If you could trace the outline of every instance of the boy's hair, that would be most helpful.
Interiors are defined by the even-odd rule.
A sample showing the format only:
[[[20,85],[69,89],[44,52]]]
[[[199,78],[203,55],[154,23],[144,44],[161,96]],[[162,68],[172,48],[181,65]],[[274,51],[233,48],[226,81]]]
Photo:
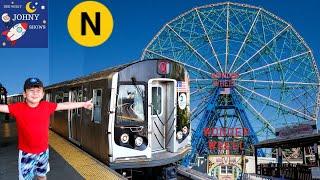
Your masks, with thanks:
[[[43,84],[40,79],[36,78],[30,78],[26,79],[26,80],[24,84],[24,91],[27,91],[25,90],[30,89],[34,87],[42,87],[43,89]]]

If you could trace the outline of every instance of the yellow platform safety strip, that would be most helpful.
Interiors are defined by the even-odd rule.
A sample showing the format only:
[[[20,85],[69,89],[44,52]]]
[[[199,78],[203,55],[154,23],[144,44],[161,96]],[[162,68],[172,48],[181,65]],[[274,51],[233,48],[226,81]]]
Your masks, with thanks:
[[[95,159],[91,156],[66,140],[61,137],[55,133],[51,131],[50,130],[49,137],[50,146],[70,164],[83,178],[88,179],[109,179],[107,180],[125,179],[116,172],[104,164]]]

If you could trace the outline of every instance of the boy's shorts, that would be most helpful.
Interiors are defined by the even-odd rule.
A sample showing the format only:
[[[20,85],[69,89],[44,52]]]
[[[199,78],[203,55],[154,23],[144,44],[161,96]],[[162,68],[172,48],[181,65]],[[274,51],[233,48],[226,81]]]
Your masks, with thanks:
[[[46,176],[46,175],[50,170],[49,161],[48,163],[49,155],[49,149],[47,149],[47,150],[39,154],[37,154],[27,153],[20,150],[19,151],[18,167],[19,173],[19,180],[23,180],[25,179],[27,180],[32,179],[36,176]]]

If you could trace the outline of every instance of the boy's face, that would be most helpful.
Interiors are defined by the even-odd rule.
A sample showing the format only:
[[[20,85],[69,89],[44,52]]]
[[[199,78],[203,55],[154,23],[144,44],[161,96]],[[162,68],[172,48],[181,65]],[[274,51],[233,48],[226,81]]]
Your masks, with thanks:
[[[44,96],[44,91],[42,87],[34,87],[29,89],[28,90],[27,88],[23,94],[24,97],[28,103],[35,104],[39,103]]]

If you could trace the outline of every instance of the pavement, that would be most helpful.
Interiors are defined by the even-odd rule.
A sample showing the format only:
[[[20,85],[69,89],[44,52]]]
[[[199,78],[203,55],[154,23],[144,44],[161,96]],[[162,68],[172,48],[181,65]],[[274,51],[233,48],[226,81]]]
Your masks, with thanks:
[[[18,159],[17,140],[16,127],[14,120],[4,120],[6,121],[0,119],[0,160],[1,158],[0,165],[0,179],[18,179],[18,162],[17,164]],[[63,179],[73,180],[85,179],[81,175],[60,156],[54,149],[50,147],[49,149],[50,153],[50,157],[49,161],[50,165],[50,171],[47,175],[48,179],[58,179],[62,180]]]

